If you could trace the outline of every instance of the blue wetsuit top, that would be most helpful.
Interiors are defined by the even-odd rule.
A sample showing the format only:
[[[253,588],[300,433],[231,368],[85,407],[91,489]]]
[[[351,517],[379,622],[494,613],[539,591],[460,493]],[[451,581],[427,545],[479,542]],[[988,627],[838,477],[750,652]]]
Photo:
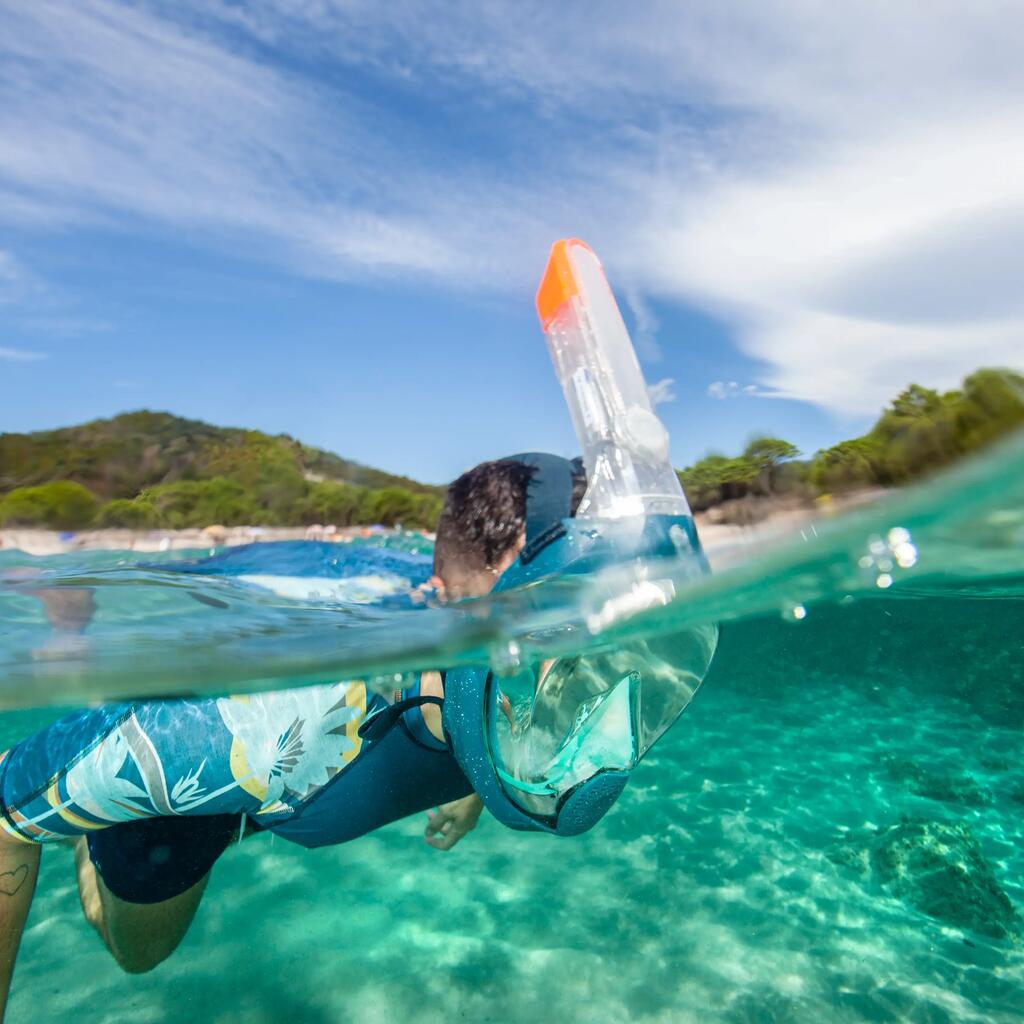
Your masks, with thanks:
[[[188,837],[211,827],[215,817],[236,834],[245,817],[253,824],[309,848],[344,842],[404,816],[473,792],[446,745],[429,733],[418,707],[405,711],[397,725],[377,741],[363,740],[357,731],[368,713],[387,703],[380,695],[368,697],[364,683],[351,682],[240,696],[123,703],[82,710],[57,721],[9,750],[0,761],[0,828],[23,841],[41,843],[87,834],[95,857],[102,836],[109,846],[129,823],[152,822],[152,829],[172,827]],[[143,893],[125,895],[139,902],[154,902]]]

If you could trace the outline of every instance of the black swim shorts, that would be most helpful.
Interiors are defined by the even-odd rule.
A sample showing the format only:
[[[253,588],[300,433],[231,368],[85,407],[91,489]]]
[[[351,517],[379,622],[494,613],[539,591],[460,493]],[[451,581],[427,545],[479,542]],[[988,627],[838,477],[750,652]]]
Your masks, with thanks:
[[[227,847],[238,838],[242,820],[240,815],[220,814],[199,816],[154,817],[119,824],[89,833],[87,842],[91,859],[110,892],[123,901],[140,904],[153,904],[165,901],[186,891],[202,879]]]

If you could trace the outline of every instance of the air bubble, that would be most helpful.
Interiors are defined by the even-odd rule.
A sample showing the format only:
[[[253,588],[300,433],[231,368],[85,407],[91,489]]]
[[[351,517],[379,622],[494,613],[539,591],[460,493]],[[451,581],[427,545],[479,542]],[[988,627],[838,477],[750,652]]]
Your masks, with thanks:
[[[906,528],[900,527],[895,527],[889,530],[887,537],[890,546],[896,546],[908,543],[911,539],[911,534]]]
[[[910,568],[916,564],[918,557],[918,553],[916,547],[911,543],[905,542],[898,545],[894,548],[894,554],[897,564],[902,568]]]
[[[520,670],[522,665],[521,657],[522,653],[519,643],[513,639],[494,649],[491,655],[491,666],[495,673],[501,676],[509,676],[517,674]]]

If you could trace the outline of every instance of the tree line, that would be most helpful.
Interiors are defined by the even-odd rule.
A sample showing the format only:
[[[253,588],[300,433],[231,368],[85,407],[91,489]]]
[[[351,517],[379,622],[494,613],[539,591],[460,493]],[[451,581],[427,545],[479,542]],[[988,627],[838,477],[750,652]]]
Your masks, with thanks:
[[[384,473],[304,445],[287,436],[216,427],[163,413],[137,412],[72,428],[29,435],[0,434],[0,526],[27,526],[69,530],[100,526],[145,529],[248,525],[304,526],[316,523],[340,526],[378,524],[433,529],[441,510],[444,489]],[[1008,370],[980,369],[963,380],[962,387],[943,393],[914,384],[901,391],[867,434],[819,451],[806,460],[791,442],[771,437],[755,438],[738,457],[712,453],[678,473],[692,507],[698,511],[735,499],[753,496],[796,496],[805,498],[865,488],[897,486],[939,469],[1024,424],[1024,376]]]
[[[0,526],[28,526],[67,530],[95,527],[125,527],[144,529],[245,525],[376,524],[432,528],[439,516],[444,489],[366,467],[303,444],[286,435],[272,436],[256,431],[217,427],[163,413],[142,411],[55,431],[0,435]]]
[[[432,530],[440,514],[442,498],[427,494],[417,494],[400,487],[370,488],[332,481],[314,482],[288,505],[276,504],[273,509],[261,504],[240,482],[223,476],[207,480],[189,480],[149,487],[133,499],[119,498],[104,502],[83,485],[72,481],[58,481],[13,490],[0,498],[0,526],[17,526],[69,530],[89,528],[176,529],[218,524],[226,526],[249,525],[304,526],[316,523],[340,526],[379,524]]]
[[[806,498],[873,487],[895,487],[935,471],[1024,425],[1024,376],[1009,370],[981,369],[965,378],[960,388],[942,393],[913,383],[895,398],[868,433],[817,452],[809,459],[801,461],[799,449],[785,440],[768,437],[754,439],[739,457],[711,454],[678,473],[693,508],[700,511],[730,500],[752,496],[797,496]]]

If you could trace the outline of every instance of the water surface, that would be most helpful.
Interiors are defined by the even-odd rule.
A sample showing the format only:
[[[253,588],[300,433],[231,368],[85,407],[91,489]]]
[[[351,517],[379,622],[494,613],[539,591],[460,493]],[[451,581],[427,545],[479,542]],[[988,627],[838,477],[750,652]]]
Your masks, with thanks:
[[[69,851],[48,850],[15,981],[9,1018],[78,1021],[200,1022],[471,1021],[1018,1021],[1024,1004],[1024,648],[1024,447],[1018,442],[919,490],[811,532],[788,546],[746,559],[706,580],[694,576],[691,565],[620,566],[597,578],[549,584],[457,609],[411,607],[403,582],[421,579],[415,541],[389,541],[401,570],[359,575],[308,564],[300,578],[337,581],[285,594],[237,577],[182,577],[120,553],[33,560],[5,552],[0,570],[28,564],[44,571],[31,587],[93,588],[99,610],[82,649],[45,652],[50,629],[24,580],[0,590],[0,674],[9,711],[0,718],[4,745],[58,712],[62,702],[187,685],[192,692],[217,692],[242,680],[263,688],[372,672],[384,679],[414,667],[506,658],[510,641],[526,655],[592,649],[709,620],[722,622],[720,646],[708,678],[689,709],[647,758],[613,811],[590,834],[573,839],[516,834],[487,819],[449,855],[424,846],[421,820],[409,819],[342,847],[310,852],[263,835],[234,847],[219,863],[199,917],[180,951],[149,976],[123,976],[80,916]],[[601,618],[610,602],[651,578],[672,583],[670,603]]]

